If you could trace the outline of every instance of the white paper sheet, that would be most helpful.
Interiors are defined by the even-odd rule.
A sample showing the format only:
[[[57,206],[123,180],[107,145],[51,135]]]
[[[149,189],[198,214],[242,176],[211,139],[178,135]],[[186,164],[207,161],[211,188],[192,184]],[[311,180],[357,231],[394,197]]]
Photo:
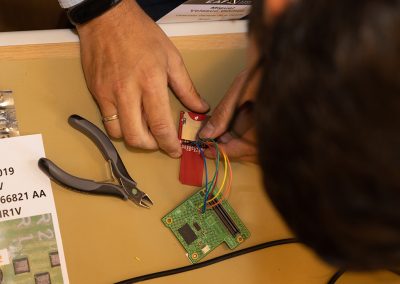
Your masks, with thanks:
[[[44,149],[41,135],[30,135],[11,138],[0,139],[0,249],[1,255],[0,268],[4,283],[46,283],[50,279],[52,284],[69,283],[59,227],[50,181],[38,167],[38,159],[45,156]]]

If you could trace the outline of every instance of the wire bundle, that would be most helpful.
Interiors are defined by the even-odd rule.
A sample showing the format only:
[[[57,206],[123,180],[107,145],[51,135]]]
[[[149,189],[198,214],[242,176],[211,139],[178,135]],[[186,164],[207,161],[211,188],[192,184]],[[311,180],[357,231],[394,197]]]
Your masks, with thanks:
[[[195,142],[197,147],[199,150],[203,160],[205,173],[205,188],[204,201],[202,207],[202,213],[205,213],[206,209],[212,208],[218,205],[224,200],[228,198],[231,189],[232,181],[232,170],[230,162],[228,157],[224,150],[218,146],[217,142],[213,139],[200,139]],[[210,148],[215,150],[216,154],[215,167],[215,171],[210,182],[208,173],[207,162],[204,152],[203,148]],[[220,185],[218,186],[220,164],[221,164],[221,154],[224,166],[224,171],[222,181]]]

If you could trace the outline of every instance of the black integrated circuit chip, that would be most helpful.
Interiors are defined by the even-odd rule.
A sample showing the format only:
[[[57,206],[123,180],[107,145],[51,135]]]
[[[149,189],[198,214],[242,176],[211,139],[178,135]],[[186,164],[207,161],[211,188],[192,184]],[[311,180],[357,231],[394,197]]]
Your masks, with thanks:
[[[202,230],[201,229],[200,225],[196,222],[193,223],[194,228],[198,231]]]
[[[195,233],[187,223],[186,223],[179,229],[178,230],[179,233],[183,238],[187,244],[188,245],[189,245],[198,238],[197,237]]]
[[[59,256],[58,251],[54,251],[56,252],[50,252],[49,255],[51,266],[51,267],[60,266],[60,260]]]
[[[48,272],[43,272],[45,273],[38,273],[34,275],[35,283],[36,284],[51,284],[51,280],[50,275]]]
[[[30,272],[30,270],[29,261],[27,257],[23,257],[25,258],[15,259],[14,258],[13,263],[14,271],[15,275],[23,273]]]

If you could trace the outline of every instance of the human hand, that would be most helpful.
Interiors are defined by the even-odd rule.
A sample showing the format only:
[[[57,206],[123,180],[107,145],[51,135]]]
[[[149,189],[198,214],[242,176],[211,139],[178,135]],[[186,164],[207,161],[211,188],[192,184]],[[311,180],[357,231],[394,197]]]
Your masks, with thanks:
[[[118,113],[118,119],[110,121],[104,123],[108,134],[115,138],[123,137],[128,145],[148,149],[154,149],[161,148],[172,157],[178,158],[181,154],[181,149],[176,130],[171,113],[168,92],[168,84],[183,104],[192,111],[201,113],[206,112],[209,108],[208,104],[199,96],[187,72],[181,56],[173,44],[163,32],[141,9],[134,0],[123,0],[122,2],[104,14],[83,25],[77,26],[81,44],[81,52],[82,64],[88,88],[94,97],[99,107],[103,117],[112,116]]]
[[[254,127],[249,128],[242,137],[233,137],[228,128],[231,120],[237,107],[242,105],[244,102],[253,100],[254,94],[254,84],[250,84],[254,81],[246,82],[252,78],[248,79],[249,73],[247,70],[242,72],[237,76],[224,97],[215,109],[206,124],[199,133],[199,137],[204,138],[218,138],[219,146],[223,148],[226,153],[230,158],[239,160],[257,163],[257,149],[255,143],[255,131]],[[215,153],[212,149],[208,149],[204,152],[208,158],[215,158]],[[244,94],[241,94],[245,83],[249,83]]]

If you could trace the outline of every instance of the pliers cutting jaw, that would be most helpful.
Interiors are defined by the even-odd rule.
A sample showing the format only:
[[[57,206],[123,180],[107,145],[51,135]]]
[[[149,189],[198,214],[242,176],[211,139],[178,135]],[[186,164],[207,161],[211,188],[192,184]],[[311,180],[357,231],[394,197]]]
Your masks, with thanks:
[[[71,115],[68,120],[70,125],[90,138],[94,142],[110,165],[111,172],[114,179],[118,184],[99,182],[80,178],[72,175],[64,171],[49,160],[45,158],[39,159],[38,165],[43,172],[53,180],[63,186],[80,192],[87,193],[109,195],[115,196],[125,200],[129,199],[141,207],[149,208],[153,203],[147,194],[137,188],[137,183],[131,178],[124,165],[116,149],[107,136],[96,126],[87,120],[77,115]]]
[[[123,189],[127,199],[129,199],[138,205],[142,207],[149,208],[153,203],[147,194],[143,192],[137,188],[137,183],[130,177],[123,164],[121,159],[118,160],[122,162],[121,163],[118,168],[117,166],[112,160],[108,160],[110,166],[112,177],[113,175],[114,180],[117,180],[122,189]],[[125,173],[120,173],[120,169],[124,169]]]

